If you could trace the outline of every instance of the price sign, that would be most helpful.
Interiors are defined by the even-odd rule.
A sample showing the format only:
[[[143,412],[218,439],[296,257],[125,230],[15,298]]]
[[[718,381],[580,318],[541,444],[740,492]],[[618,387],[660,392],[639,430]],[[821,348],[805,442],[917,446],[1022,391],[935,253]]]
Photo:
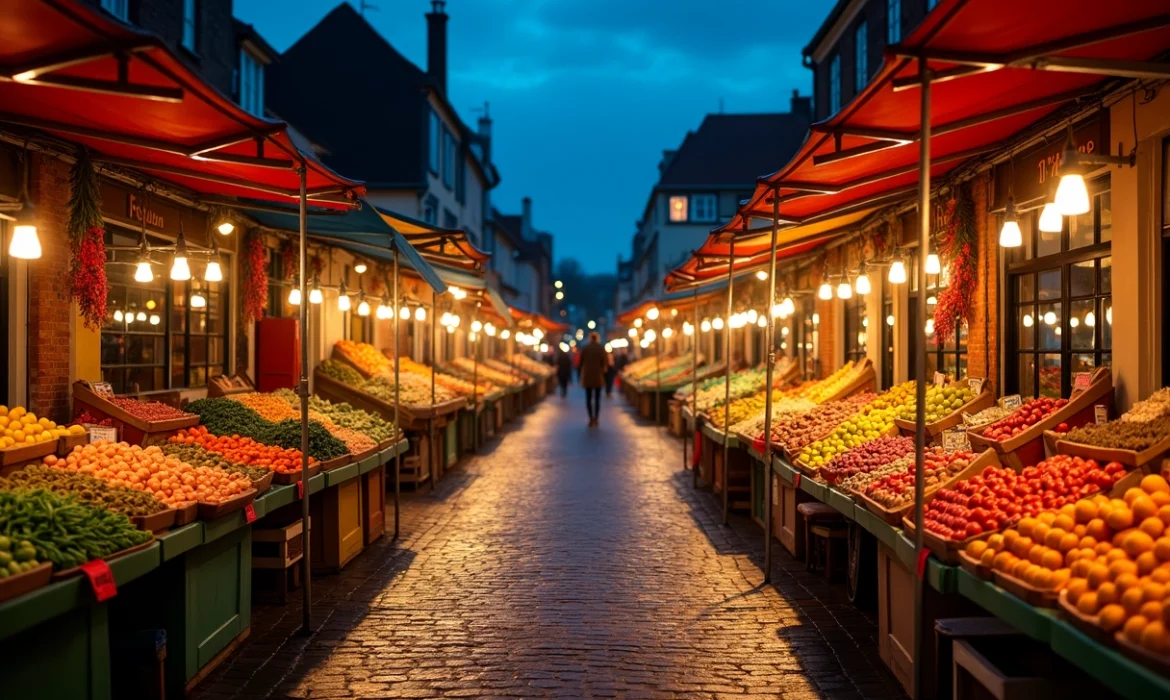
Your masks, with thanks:
[[[758,454],[762,455],[764,454],[766,445],[762,434],[753,440],[752,447]]]
[[[772,477],[773,484],[772,493],[772,504],[775,508],[780,506],[780,482],[777,475],[773,474]]]
[[[115,396],[115,394],[110,383],[106,382],[96,382],[91,384],[91,387],[94,393],[104,398],[111,398]]]
[[[1015,394],[1013,395],[1005,396],[999,400],[999,403],[1002,408],[1009,410],[1014,410],[1019,408],[1022,404],[1022,399],[1020,395]]]
[[[257,515],[253,504],[250,503],[245,506],[244,511],[245,517],[247,523],[252,523],[257,519]]]
[[[1108,407],[1105,405],[1095,405],[1094,410],[1095,422],[1098,424],[1103,424],[1108,422]]]
[[[970,444],[967,432],[963,430],[952,430],[943,432],[943,443],[944,451],[948,453],[970,450]]]
[[[917,559],[916,572],[919,579],[924,580],[926,570],[928,561],[931,554],[929,550],[924,548],[919,554]]]
[[[81,570],[88,578],[96,600],[102,602],[115,596],[117,592],[114,576],[107,563],[101,559],[94,559],[80,566]]]
[[[304,481],[296,481],[297,491],[297,496],[299,500],[304,498]]]
[[[946,385],[947,376],[943,373],[935,371],[933,378],[933,382],[934,386],[938,387],[942,387]]]
[[[1092,373],[1088,372],[1074,373],[1074,381],[1073,390],[1078,392],[1086,390],[1089,388],[1092,382]]]
[[[981,394],[983,390],[984,378],[968,378],[968,384],[972,392],[976,395]]]
[[[88,425],[87,423],[86,427],[89,437],[89,442],[93,443],[101,441],[117,442],[117,431],[114,427],[106,426]]]
[[[793,479],[793,485],[795,489],[799,489],[801,484],[802,474],[800,473],[795,473]]]

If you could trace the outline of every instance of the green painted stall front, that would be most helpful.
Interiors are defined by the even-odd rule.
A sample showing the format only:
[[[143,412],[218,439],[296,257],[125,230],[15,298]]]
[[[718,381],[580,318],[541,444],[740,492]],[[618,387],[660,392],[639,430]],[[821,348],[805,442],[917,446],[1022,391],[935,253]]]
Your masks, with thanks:
[[[75,609],[53,619],[51,624],[39,625],[24,633],[0,641],[0,654],[5,660],[0,698],[68,698],[72,700],[103,700],[111,698],[110,675],[110,656],[107,606],[95,604]]]

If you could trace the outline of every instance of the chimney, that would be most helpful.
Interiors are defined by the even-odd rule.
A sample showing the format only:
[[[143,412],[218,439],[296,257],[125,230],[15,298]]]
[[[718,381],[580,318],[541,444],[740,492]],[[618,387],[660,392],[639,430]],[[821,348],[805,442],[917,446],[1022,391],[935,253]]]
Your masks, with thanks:
[[[491,163],[491,149],[492,121],[489,110],[489,103],[485,102],[482,116],[478,118],[478,135],[483,148],[484,158],[485,163]]]
[[[800,115],[811,121],[812,114],[811,98],[807,96],[800,96],[797,89],[793,89],[790,106],[790,113],[794,115]]]
[[[447,26],[448,16],[445,11],[446,0],[432,0],[432,12],[426,14],[428,39],[427,44],[427,74],[434,80],[441,92],[446,93],[447,81]]]
[[[530,197],[524,197],[522,200],[522,238],[525,240],[534,240],[532,224],[532,201]]]

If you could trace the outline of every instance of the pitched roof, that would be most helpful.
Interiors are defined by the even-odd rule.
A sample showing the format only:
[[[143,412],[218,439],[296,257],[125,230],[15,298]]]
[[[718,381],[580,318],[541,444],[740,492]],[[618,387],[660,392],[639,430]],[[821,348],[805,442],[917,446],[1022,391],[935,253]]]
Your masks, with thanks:
[[[499,230],[508,236],[514,248],[519,248],[523,241],[523,237],[522,233],[523,227],[521,215],[505,215],[499,212],[494,206],[491,212],[492,216],[492,220]]]
[[[266,71],[266,103],[273,112],[292,122],[313,141],[322,147],[324,161],[335,169],[364,179],[370,187],[422,185],[425,181],[426,113],[427,94],[434,82],[420,69],[395,50],[351,5],[342,2],[284,53],[281,59]]]
[[[765,114],[710,114],[705,117],[698,130],[688,133],[682,144],[666,166],[656,188],[670,189],[695,186],[752,187],[758,177],[769,173],[795,153],[803,142],[808,130],[809,121],[806,115],[797,113],[769,113]]]
[[[852,0],[837,0],[837,1],[810,41],[802,50],[802,55],[807,57],[815,53],[822,42],[837,23]]]

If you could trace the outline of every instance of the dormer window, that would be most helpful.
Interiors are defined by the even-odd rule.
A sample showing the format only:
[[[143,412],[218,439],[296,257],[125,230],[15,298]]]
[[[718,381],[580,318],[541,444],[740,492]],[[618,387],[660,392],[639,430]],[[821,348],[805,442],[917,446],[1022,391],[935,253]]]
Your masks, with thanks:
[[[239,62],[238,101],[241,107],[249,113],[259,117],[264,117],[264,65],[246,49],[241,48]]]

